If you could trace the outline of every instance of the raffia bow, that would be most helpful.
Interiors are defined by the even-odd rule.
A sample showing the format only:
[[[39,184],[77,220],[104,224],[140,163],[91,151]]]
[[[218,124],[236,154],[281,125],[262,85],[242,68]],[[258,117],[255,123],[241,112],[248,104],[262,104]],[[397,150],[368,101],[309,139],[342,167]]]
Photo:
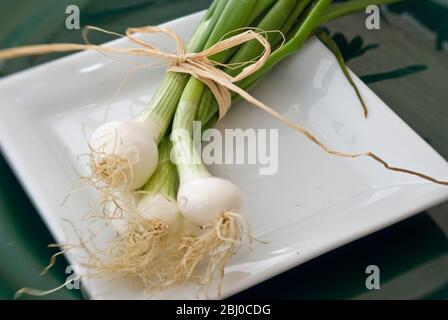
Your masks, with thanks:
[[[88,26],[85,31],[94,30],[126,38],[141,47],[133,48],[119,48],[94,45],[88,42],[86,32],[84,38],[87,44],[73,44],[67,43],[34,45],[0,50],[0,61],[25,56],[62,52],[90,50],[106,53],[115,53],[136,56],[144,56],[160,58],[168,63],[168,71],[189,74],[197,78],[209,87],[217,101],[219,110],[219,119],[223,118],[231,107],[231,92],[238,94],[249,103],[261,109],[294,130],[301,133],[311,141],[323,149],[326,153],[341,157],[353,158],[368,157],[379,163],[389,170],[413,175],[432,182],[443,185],[448,185],[448,181],[442,181],[421,173],[407,169],[391,166],[381,158],[372,152],[360,153],[346,153],[330,149],[307,130],[274,110],[239,87],[235,83],[244,79],[262,68],[267,61],[271,53],[271,47],[267,39],[260,34],[250,29],[236,35],[220,41],[211,47],[198,53],[189,53],[183,40],[171,29],[158,26],[147,26],[127,29],[125,36],[96,27]],[[265,49],[258,59],[252,61],[234,78],[218,68],[223,64],[215,63],[209,58],[219,53],[246,43],[256,39]],[[168,53],[145,41],[136,37],[136,33],[144,34],[161,33],[169,36],[175,41],[177,48],[177,53]]]
[[[190,74],[205,84],[210,89],[217,101],[219,110],[219,118],[222,119],[230,108],[232,101],[230,91],[240,94],[244,91],[233,84],[244,79],[258,70],[265,64],[271,53],[271,48],[267,39],[260,34],[252,30],[247,30],[241,33],[223,40],[210,47],[198,53],[189,53],[183,40],[172,30],[165,27],[149,26],[126,29],[125,37],[133,43],[137,44],[139,48],[119,48],[94,45],[89,43],[87,37],[87,31],[94,30],[119,36],[123,36],[97,27],[88,26],[85,30],[84,37],[86,44],[71,44],[67,43],[35,45],[8,49],[0,51],[0,61],[23,56],[48,54],[48,53],[90,50],[106,53],[113,53],[160,58],[168,63],[168,71],[173,72]],[[263,46],[264,50],[261,56],[246,67],[234,78],[217,67],[218,64],[209,59],[214,55],[243,44],[252,40],[256,40]],[[141,34],[162,33],[169,36],[176,42],[177,53],[166,52],[134,35]]]

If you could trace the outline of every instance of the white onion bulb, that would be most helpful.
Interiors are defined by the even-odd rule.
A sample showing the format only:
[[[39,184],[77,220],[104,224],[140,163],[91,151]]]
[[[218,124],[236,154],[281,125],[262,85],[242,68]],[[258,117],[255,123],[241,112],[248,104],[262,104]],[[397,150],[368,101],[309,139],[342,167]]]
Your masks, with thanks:
[[[97,157],[101,160],[107,161],[111,156],[125,160],[129,160],[129,164],[122,172],[125,177],[122,182],[124,184],[119,186],[126,190],[134,190],[144,185],[154,172],[158,163],[158,150],[156,142],[154,140],[154,131],[152,127],[145,122],[129,121],[115,122],[109,122],[99,127],[92,136],[91,141],[91,146],[94,150]]]
[[[216,177],[205,177],[188,181],[181,184],[178,194],[178,206],[183,216],[194,223],[201,226],[212,225],[218,220],[222,213],[230,211],[239,211],[241,207],[241,193],[236,185],[227,180]]]
[[[168,232],[171,234],[175,234],[179,231],[182,226],[182,217],[175,201],[168,198],[161,194],[155,194],[151,193],[144,196],[139,202],[137,206],[137,211],[140,216],[146,219],[157,220],[164,222],[168,227]]]

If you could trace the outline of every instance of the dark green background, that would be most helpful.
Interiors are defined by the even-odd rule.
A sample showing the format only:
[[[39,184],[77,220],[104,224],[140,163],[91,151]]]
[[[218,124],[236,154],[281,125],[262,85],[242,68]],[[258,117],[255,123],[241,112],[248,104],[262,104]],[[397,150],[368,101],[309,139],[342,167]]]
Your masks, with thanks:
[[[327,27],[341,48],[350,66],[373,90],[438,151],[448,160],[448,54],[446,49],[448,38],[448,4],[446,0],[415,0],[402,4],[389,6],[383,15],[381,29],[369,31],[364,27],[365,14],[361,13],[332,23]],[[331,252],[242,293],[234,298],[375,299],[448,299],[448,205],[445,204]],[[71,3],[81,7],[81,25],[94,25],[120,32],[126,27],[156,24],[208,7],[208,0],[24,0],[0,0],[0,48],[31,44],[57,42],[81,42],[80,32],[67,30],[65,26],[65,7]],[[53,241],[45,226],[4,159],[0,155],[0,299],[11,299],[16,291],[24,286],[46,289],[58,286],[66,280],[65,265],[62,260],[47,276],[38,276],[53,252],[45,246]],[[0,77],[58,57],[58,54],[43,57],[19,59],[0,65]],[[379,265],[381,272],[381,290],[369,291],[365,289],[365,268],[372,264]],[[77,290],[61,290],[45,299],[80,299],[83,295]],[[107,37],[96,34],[94,40],[98,42],[107,41]]]

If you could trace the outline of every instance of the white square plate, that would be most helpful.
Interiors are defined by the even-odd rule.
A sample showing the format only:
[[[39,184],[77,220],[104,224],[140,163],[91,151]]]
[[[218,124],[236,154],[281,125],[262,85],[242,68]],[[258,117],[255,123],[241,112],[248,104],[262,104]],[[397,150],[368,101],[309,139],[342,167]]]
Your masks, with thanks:
[[[213,166],[211,171],[236,183],[244,194],[244,213],[252,225],[255,237],[268,243],[254,243],[251,248],[242,248],[227,266],[224,284],[224,297],[234,294],[342,245],[397,222],[448,199],[448,188],[421,180],[417,177],[391,172],[369,159],[342,159],[327,155],[304,138],[256,108],[242,102],[236,104],[226,118],[219,124],[219,128],[279,128],[279,170],[275,176],[259,176],[257,165]],[[87,135],[102,122],[107,105],[112,101],[110,119],[129,119],[150,99],[165,73],[164,69],[144,69],[133,74],[118,95],[112,99],[113,94],[130,68],[128,63],[93,52],[82,52],[0,80],[0,140],[2,149],[57,241],[64,242],[74,238],[73,232],[63,220],[69,220],[87,234],[87,226],[83,218],[96,196],[91,190],[78,192],[62,207],[61,202],[71,190],[78,177],[76,171],[86,174],[86,168],[76,158],[88,149],[81,129],[84,124]],[[365,120],[355,94],[341,72],[334,57],[320,42],[311,39],[301,52],[283,61],[252,91],[253,95],[280,112],[305,126],[334,149],[354,152],[371,151],[383,157],[392,164],[423,172],[441,179],[448,179],[448,163],[441,157],[384,104],[376,95],[355,76],[355,80],[370,109],[370,118]],[[127,280],[89,279],[85,284],[86,291],[93,298],[143,299],[141,288]],[[198,13],[165,24],[177,31],[186,40],[203,14]],[[166,298],[196,298],[197,288],[186,287],[155,296]],[[172,47],[168,39],[152,35],[151,39],[167,47]],[[126,39],[113,41],[113,46],[130,46]],[[68,257],[73,263],[76,252],[68,252]],[[111,233],[107,233],[99,242],[106,240]]]

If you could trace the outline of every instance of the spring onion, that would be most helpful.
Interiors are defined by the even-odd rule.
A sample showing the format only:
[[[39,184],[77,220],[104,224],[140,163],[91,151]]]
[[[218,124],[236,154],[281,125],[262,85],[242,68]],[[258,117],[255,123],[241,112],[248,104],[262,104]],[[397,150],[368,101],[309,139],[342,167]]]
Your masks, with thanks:
[[[246,220],[241,217],[242,194],[236,185],[227,180],[211,175],[202,161],[192,140],[193,121],[197,119],[212,127],[217,118],[217,104],[211,92],[201,81],[191,76],[183,85],[180,96],[176,97],[177,103],[169,134],[173,144],[172,155],[175,161],[180,184],[177,193],[172,189],[164,194],[157,185],[165,185],[162,181],[167,180],[172,181],[176,171],[172,163],[167,166],[160,157],[161,165],[143,189],[146,193],[137,205],[137,213],[147,221],[160,221],[167,232],[163,235],[173,234],[177,239],[176,259],[170,260],[172,265],[166,271],[159,281],[164,285],[187,281],[201,263],[208,261],[205,274],[202,278],[203,283],[210,282],[214,273],[222,276],[224,266],[242,240]],[[264,66],[257,72],[240,82],[239,86],[244,89],[249,89],[269,72],[268,71],[287,56],[300,49],[319,26],[321,16],[327,13],[332,0],[297,0],[259,1],[231,1],[222,8],[222,12],[204,45],[204,50],[226,36],[230,32],[247,26],[269,31],[280,30],[285,36],[286,42],[281,45],[282,37],[273,32],[266,34],[271,46],[275,49]],[[263,48],[254,41],[231,50],[215,55],[212,60],[223,65],[223,70],[231,75],[236,75],[242,67],[232,68],[257,58],[261,53]],[[167,144],[161,143],[159,151],[165,155],[168,149]],[[233,95],[233,101],[239,98]],[[218,2],[217,7],[225,1]],[[147,260],[149,254],[144,256]]]
[[[168,73],[157,91],[147,106],[134,121],[117,121],[106,123],[98,128],[92,135],[90,145],[91,152],[90,157],[90,166],[92,173],[92,184],[106,190],[135,190],[144,185],[154,172],[157,166],[157,146],[164,135],[169,126],[182,91],[189,77],[184,74]],[[196,52],[202,50],[217,22],[221,12],[226,5],[225,1],[215,0],[186,47],[191,52]]]

